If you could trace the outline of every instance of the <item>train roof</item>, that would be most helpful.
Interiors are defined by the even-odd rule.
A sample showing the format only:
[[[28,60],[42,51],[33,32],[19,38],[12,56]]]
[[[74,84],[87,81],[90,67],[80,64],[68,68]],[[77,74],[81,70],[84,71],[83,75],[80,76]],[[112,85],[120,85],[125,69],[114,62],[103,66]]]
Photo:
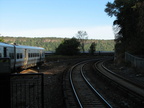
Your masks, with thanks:
[[[15,45],[16,48],[20,48],[33,49],[39,49],[44,50],[44,48],[40,47],[31,46],[19,45]],[[14,47],[14,44],[11,44],[0,42],[0,46],[9,47]]]
[[[44,48],[40,47],[30,46],[20,45],[16,45],[15,44],[16,48],[20,48],[33,49],[39,49],[44,50]]]
[[[2,42],[0,42],[0,46],[10,47],[14,47],[12,46],[14,45],[6,43]]]

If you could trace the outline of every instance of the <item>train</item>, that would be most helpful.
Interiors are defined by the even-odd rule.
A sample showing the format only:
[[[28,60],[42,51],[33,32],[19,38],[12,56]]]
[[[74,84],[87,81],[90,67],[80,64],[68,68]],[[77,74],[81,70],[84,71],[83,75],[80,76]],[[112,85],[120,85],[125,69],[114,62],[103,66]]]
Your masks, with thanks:
[[[19,69],[26,69],[30,67],[36,66],[41,64],[44,63],[45,57],[45,49],[40,47],[27,46],[23,45],[11,44],[0,42],[0,58],[9,58],[10,60],[10,64],[11,72],[13,72]],[[2,62],[1,60],[0,62]]]

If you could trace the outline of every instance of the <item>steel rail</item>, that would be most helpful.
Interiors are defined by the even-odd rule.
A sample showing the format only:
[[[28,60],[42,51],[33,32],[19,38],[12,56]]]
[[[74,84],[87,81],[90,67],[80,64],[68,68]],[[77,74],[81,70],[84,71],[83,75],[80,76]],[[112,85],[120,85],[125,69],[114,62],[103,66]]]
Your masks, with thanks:
[[[102,64],[103,69],[104,69],[115,76],[124,80],[140,88],[144,89],[144,85],[142,85],[133,81],[130,80],[120,75],[119,75],[116,73],[107,68],[104,64],[106,61],[103,61]]]
[[[84,65],[88,64],[86,63],[82,65],[81,68],[81,74],[84,79],[89,86],[96,94],[96,95],[100,96],[99,97],[105,104],[106,105],[110,108],[113,108],[103,96],[97,91],[87,79],[84,74],[83,71],[83,69]]]
[[[72,76],[72,72],[75,67],[84,62],[81,62],[76,64],[70,69],[70,80],[71,86],[72,88],[77,101],[80,107],[81,108],[83,108],[82,104],[78,96],[73,83]]]
[[[124,88],[129,91],[130,94],[137,96],[142,99],[144,99],[144,96],[143,87],[138,84],[137,84],[134,82],[130,81],[130,80],[123,77],[108,69],[103,65],[103,62],[105,61],[100,61],[96,63],[95,64],[95,68],[105,76],[112,81],[113,81],[119,85],[120,86]],[[108,72],[109,75],[106,75],[103,73],[101,71],[96,65],[98,64],[101,63],[102,65],[101,66],[104,70]],[[135,89],[135,87],[138,87],[138,90]],[[112,79],[110,76],[110,75],[114,77]],[[124,82],[127,84],[122,83]]]
[[[80,62],[71,67],[70,71],[69,69],[70,75],[70,83],[75,96],[78,103],[80,107],[81,108],[83,108],[83,106],[78,96],[73,83],[72,76],[72,72],[75,67],[83,63],[90,61],[93,61],[91,60],[87,60]],[[94,59],[93,58],[93,60],[94,60]]]

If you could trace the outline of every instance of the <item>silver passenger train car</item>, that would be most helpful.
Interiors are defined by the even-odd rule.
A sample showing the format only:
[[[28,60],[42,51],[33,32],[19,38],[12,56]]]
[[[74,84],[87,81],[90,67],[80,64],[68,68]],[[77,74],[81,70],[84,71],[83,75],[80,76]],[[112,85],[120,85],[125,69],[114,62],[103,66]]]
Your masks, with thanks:
[[[12,44],[2,43],[0,41],[0,58],[10,58],[11,64],[11,70],[15,70],[19,68],[25,69],[31,67],[35,66],[44,62],[45,56],[44,52],[44,48],[38,47],[27,46],[21,45]]]

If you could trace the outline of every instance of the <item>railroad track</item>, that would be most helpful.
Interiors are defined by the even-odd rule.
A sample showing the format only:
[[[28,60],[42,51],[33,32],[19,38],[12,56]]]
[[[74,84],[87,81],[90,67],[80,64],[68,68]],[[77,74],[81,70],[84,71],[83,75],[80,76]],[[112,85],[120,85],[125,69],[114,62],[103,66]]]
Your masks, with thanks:
[[[88,63],[92,61],[90,60],[88,61],[86,61],[75,64],[69,71],[69,82],[70,80],[69,86],[73,87],[72,88],[70,91],[70,89],[68,90],[67,88],[67,91],[69,91],[67,94],[67,98],[69,98],[67,103],[68,103],[70,104],[66,107],[75,108],[75,107],[82,108],[112,108],[112,107],[102,96],[91,84],[87,79],[84,74],[84,72],[83,67]]]
[[[104,78],[105,76],[105,80],[106,78],[108,82],[109,81],[113,83],[118,88],[127,93],[127,96],[132,100],[137,103],[144,105],[144,86],[130,80],[117,74],[114,72],[113,72],[105,67],[104,65],[104,61],[100,61],[96,63],[95,64],[96,71],[97,69]]]

